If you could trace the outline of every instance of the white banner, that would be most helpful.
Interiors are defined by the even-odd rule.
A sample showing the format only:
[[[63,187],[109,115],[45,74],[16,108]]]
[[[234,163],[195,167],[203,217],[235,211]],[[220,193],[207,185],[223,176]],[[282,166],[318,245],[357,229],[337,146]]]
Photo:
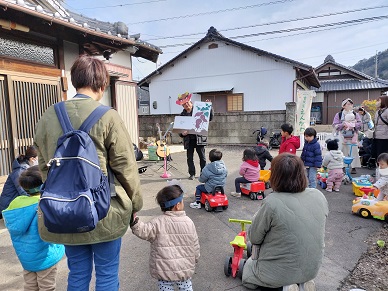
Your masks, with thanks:
[[[302,135],[303,137],[304,131],[305,129],[310,126],[310,118],[312,102],[312,98],[316,96],[316,92],[312,90],[297,90],[296,111],[296,122],[294,132],[293,134],[296,136]]]

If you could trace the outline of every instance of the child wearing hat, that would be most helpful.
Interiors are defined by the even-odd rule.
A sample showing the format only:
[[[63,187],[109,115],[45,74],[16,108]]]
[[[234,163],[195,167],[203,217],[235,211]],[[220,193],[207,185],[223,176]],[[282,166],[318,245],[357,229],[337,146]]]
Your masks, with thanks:
[[[56,286],[57,264],[62,258],[65,251],[63,245],[49,243],[42,240],[39,235],[38,228],[38,204],[40,196],[40,188],[42,184],[42,178],[38,166],[32,166],[25,171],[20,175],[19,182],[20,186],[26,191],[29,196],[17,196],[3,212],[4,222],[10,234],[15,251],[23,267],[24,287],[24,291],[45,290],[55,290]]]

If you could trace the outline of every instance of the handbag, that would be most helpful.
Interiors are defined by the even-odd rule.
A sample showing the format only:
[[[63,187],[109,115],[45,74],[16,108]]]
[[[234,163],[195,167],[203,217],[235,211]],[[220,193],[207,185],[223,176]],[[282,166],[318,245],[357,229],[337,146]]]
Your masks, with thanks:
[[[354,135],[354,130],[342,130],[341,132],[344,138],[352,138]]]

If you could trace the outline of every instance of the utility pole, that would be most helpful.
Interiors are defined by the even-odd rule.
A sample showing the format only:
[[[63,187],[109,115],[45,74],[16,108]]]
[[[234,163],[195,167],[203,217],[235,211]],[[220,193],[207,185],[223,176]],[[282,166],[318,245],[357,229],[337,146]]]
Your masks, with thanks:
[[[375,62],[375,77],[377,80],[378,77],[377,70],[378,58],[378,54],[376,49]]]

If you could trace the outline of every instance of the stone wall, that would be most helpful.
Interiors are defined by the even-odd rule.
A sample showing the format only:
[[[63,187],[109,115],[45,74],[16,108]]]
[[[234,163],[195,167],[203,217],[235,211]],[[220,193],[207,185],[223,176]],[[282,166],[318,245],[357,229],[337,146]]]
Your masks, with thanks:
[[[287,121],[293,124],[295,121],[295,103],[291,102],[286,104],[286,110],[271,111],[221,113],[215,113],[214,117],[209,126],[209,133],[208,138],[209,144],[251,144],[255,143],[255,136],[251,133],[262,126],[268,128],[268,136],[273,131],[280,131],[280,126]],[[171,122],[173,122],[176,115],[146,115],[144,116],[139,116],[139,136],[145,140],[149,137],[159,139],[158,131],[156,124],[159,123],[163,134]],[[168,139],[168,143],[179,144],[182,140],[177,133],[173,133]]]

